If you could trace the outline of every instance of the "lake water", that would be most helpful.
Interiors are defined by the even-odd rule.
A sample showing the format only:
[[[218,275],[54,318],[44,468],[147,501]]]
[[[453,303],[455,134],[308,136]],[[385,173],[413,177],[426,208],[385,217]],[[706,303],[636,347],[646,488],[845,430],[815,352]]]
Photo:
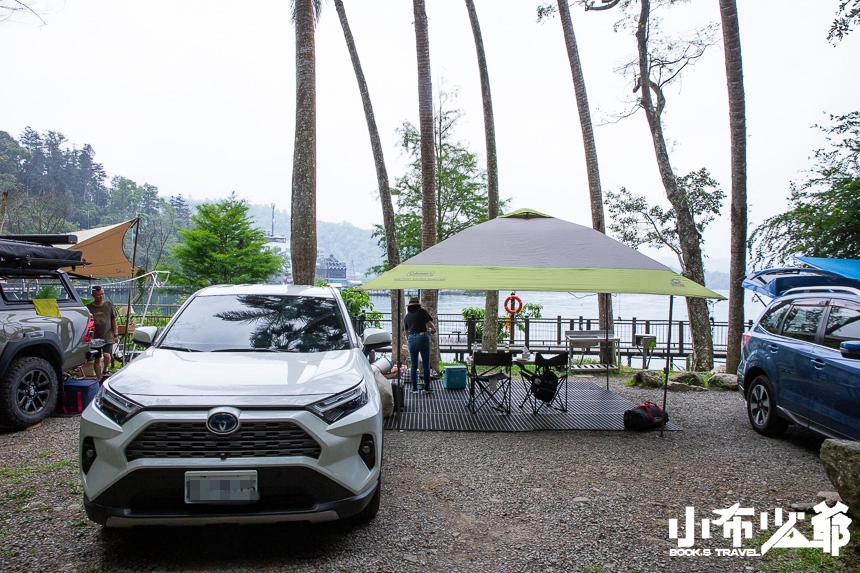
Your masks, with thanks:
[[[564,318],[598,318],[597,294],[587,293],[545,292],[521,292],[516,294],[526,303],[540,304],[543,308],[541,314],[545,319],[560,316]],[[613,313],[616,318],[628,319],[635,318],[643,320],[664,320],[668,318],[669,304],[669,297],[663,295],[617,294],[612,296]],[[461,314],[463,309],[473,307],[484,309],[485,299],[483,294],[464,294],[460,292],[440,291],[438,314]],[[728,300],[711,302],[711,316],[715,322],[726,322],[728,313]],[[761,303],[747,296],[745,300],[745,320],[755,320],[764,308]],[[673,321],[687,320],[687,311],[685,298],[675,296],[673,308]],[[390,313],[390,300],[389,295],[373,293],[371,297],[375,310],[385,313]],[[508,296],[509,292],[500,292],[500,305],[499,314],[504,315],[503,301]],[[728,298],[728,291],[715,290],[714,291]]]

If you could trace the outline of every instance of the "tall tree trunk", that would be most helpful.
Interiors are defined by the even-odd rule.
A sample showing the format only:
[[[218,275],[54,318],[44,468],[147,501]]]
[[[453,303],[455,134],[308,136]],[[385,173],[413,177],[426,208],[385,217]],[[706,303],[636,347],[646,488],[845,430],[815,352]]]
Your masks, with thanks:
[[[488,70],[479,21],[473,0],[465,0],[476,48],[482,95],[487,163],[488,205],[488,219],[493,219],[499,216],[499,196],[498,173],[494,120],[492,101]],[[495,351],[498,346],[498,324],[499,292],[495,289],[486,293],[484,326],[482,340],[482,349],[488,351]]]
[[[720,9],[724,42],[725,61],[728,93],[731,142],[731,168],[732,186],[731,197],[730,278],[726,372],[731,373],[736,371],[740,361],[742,336],[744,332],[744,290],[741,283],[746,273],[747,214],[745,100],[739,24],[735,0],[720,0]]]
[[[291,208],[291,239],[290,243],[294,284],[314,284],[317,252],[316,217],[316,173],[315,72],[314,5],[312,0],[295,0],[296,56],[296,118]]]
[[[421,141],[420,147],[422,179],[422,250],[426,250],[436,244],[437,239],[436,218],[436,181],[435,177],[436,161],[433,118],[432,83],[430,65],[429,32],[424,0],[413,0],[413,6],[416,42],[419,106],[419,126]],[[421,295],[422,306],[438,321],[438,290],[422,290]],[[431,366],[438,370],[439,366],[438,332],[431,337]]]
[[[386,167],[380,138],[366,81],[345,11],[342,0],[335,0],[335,7],[338,14],[356,77],[364,109],[376,171],[379,193],[383,214],[383,225],[385,233],[387,258],[389,268],[393,268],[400,264],[400,256],[396,233],[394,212]],[[397,301],[402,299],[402,291],[390,290],[391,309],[398,309]],[[392,321],[392,334],[395,344],[398,339],[397,325],[396,321]],[[400,361],[399,354],[395,358]]]
[[[592,223],[593,228],[605,234],[605,221],[597,152],[584,78],[582,71],[580,58],[567,0],[557,1],[575,92],[583,140],[589,188]],[[601,293],[598,297],[599,323],[601,329],[612,330],[614,324],[611,295]],[[601,362],[606,363],[613,362],[611,345],[601,345]]]
[[[6,217],[8,202],[8,198],[9,192],[4,190],[0,196],[0,233],[2,233]]]
[[[651,83],[649,73],[648,40],[648,28],[650,13],[650,0],[641,0],[641,10],[636,34],[638,49],[641,90],[641,104],[645,112],[651,133],[659,170],[666,194],[676,213],[676,226],[684,263],[683,275],[700,284],[705,285],[701,248],[701,238],[696,228],[684,190],[680,188],[670,164],[668,151],[662,130],[661,114],[665,104],[665,98],[659,87]],[[694,351],[692,367],[694,371],[707,371],[713,368],[713,344],[707,303],[704,299],[686,297],[687,305]],[[657,98],[656,106],[652,99],[652,89],[655,93]]]

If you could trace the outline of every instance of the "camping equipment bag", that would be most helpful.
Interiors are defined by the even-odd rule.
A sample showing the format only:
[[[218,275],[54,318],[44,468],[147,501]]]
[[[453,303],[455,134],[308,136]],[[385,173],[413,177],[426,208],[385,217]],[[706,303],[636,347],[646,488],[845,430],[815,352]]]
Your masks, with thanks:
[[[547,403],[552,402],[556,395],[559,383],[558,377],[554,372],[547,370],[535,378],[531,385],[530,391],[537,399]]]
[[[664,423],[668,423],[669,419],[668,413],[664,412],[656,403],[648,401],[643,404],[638,405],[631,409],[625,411],[623,419],[625,429],[634,430],[648,430],[660,427]]]
[[[92,401],[99,389],[99,380],[95,379],[82,379],[70,378],[62,382],[61,402],[62,412],[65,414],[80,414],[89,404]]]

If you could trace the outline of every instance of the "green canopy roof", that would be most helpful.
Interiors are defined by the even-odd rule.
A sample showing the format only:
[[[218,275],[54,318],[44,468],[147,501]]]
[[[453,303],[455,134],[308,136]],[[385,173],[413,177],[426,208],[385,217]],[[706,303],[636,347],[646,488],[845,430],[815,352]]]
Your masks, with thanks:
[[[360,287],[364,290],[407,289],[455,289],[657,294],[720,299],[724,297],[684,277],[645,255],[593,229],[548,216],[533,210],[523,209],[469,228],[424,251]]]

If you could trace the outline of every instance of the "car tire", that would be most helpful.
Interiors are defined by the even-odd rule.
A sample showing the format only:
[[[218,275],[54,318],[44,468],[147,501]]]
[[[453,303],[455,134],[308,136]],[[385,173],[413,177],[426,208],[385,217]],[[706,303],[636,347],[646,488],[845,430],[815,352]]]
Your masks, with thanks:
[[[784,433],[789,424],[786,420],[780,417],[777,410],[775,395],[773,388],[768,378],[762,374],[752,379],[747,396],[747,411],[750,423],[756,432],[769,437],[776,437]]]
[[[47,360],[37,357],[21,357],[13,360],[0,381],[0,415],[4,424],[18,429],[28,427],[40,422],[53,412],[56,406],[58,391],[58,382],[56,372]]]

